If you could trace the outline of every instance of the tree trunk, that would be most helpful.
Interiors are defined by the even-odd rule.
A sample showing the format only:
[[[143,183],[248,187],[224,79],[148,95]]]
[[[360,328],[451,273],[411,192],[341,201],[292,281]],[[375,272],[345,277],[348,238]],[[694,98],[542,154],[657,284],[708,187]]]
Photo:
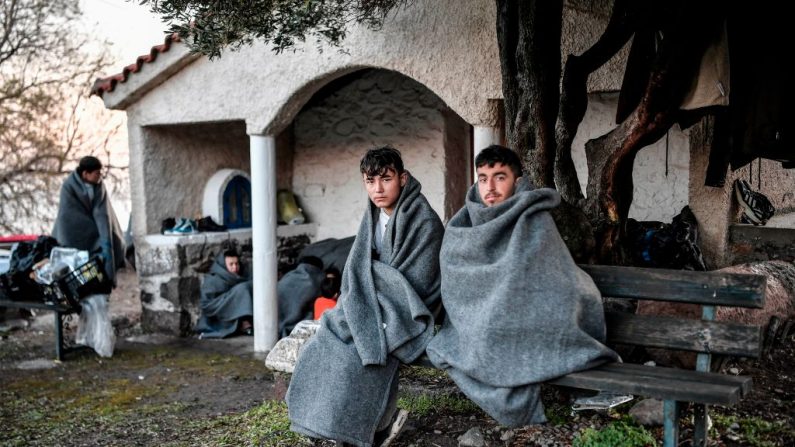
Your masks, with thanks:
[[[652,14],[663,13],[665,20],[659,24],[660,35],[665,37],[658,41],[647,84],[636,108],[618,127],[606,135],[586,143],[586,155],[590,172],[587,190],[586,209],[596,233],[597,243],[597,260],[602,263],[622,264],[626,260],[620,243],[633,197],[632,171],[635,158],[640,150],[661,138],[677,120],[679,108],[699,67],[700,58],[706,46],[705,29],[716,20],[723,20],[711,10],[711,5],[685,6],[684,2],[661,3],[663,9],[657,10]]]
[[[497,36],[500,53],[506,124],[506,134],[509,146],[517,152],[521,158],[530,183],[537,187],[554,187],[555,133],[555,122],[558,111],[560,72],[560,52],[563,0],[496,0],[497,10]]]
[[[584,198],[571,155],[571,148],[573,140],[586,112],[588,100],[587,93],[587,82],[589,75],[606,63],[628,42],[633,33],[633,25],[637,22],[641,8],[648,5],[644,2],[616,0],[612,12],[610,20],[603,34],[595,44],[581,55],[569,55],[564,68],[556,133],[557,148],[554,173],[556,184],[564,200],[578,207],[583,207]]]

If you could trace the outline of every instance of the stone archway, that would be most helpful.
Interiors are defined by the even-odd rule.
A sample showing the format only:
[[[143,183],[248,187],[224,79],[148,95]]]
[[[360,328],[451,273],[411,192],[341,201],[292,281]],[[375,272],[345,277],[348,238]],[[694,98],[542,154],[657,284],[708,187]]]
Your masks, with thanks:
[[[448,219],[462,205],[465,192],[471,181],[470,171],[472,139],[472,127],[445,104],[435,93],[419,82],[398,72],[381,69],[364,69],[332,80],[312,96],[295,116],[292,123],[291,188],[299,199],[309,220],[318,224],[318,238],[348,236],[355,233],[367,200],[360,185],[359,160],[366,150],[372,147],[389,145],[401,150],[406,167],[423,185],[423,192],[442,219]],[[277,159],[284,154],[283,150],[278,152]]]

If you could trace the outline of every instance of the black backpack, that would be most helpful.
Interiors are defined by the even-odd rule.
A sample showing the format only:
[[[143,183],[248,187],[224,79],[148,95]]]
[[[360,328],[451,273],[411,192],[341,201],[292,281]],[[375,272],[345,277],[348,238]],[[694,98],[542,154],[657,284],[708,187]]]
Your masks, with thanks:
[[[0,284],[1,294],[11,300],[24,301],[38,301],[42,298],[40,286],[30,277],[34,264],[48,257],[52,249],[58,245],[57,240],[49,236],[38,236],[36,241],[18,243],[11,255],[8,271],[0,276]]]

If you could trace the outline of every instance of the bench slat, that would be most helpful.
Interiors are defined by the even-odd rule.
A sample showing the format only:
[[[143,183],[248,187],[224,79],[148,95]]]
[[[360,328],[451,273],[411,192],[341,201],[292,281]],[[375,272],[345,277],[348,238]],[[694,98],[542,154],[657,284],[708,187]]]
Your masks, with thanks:
[[[766,277],[759,275],[739,274],[716,272],[703,272],[595,265],[580,265],[580,267],[592,277],[603,296],[608,297],[667,301],[726,306],[757,308],[763,308],[766,283]]]
[[[71,312],[75,310],[64,305],[47,304],[43,302],[24,301],[20,301],[0,300],[0,307],[15,308],[40,309],[46,310],[57,311],[64,313]]]
[[[757,326],[748,326],[740,324],[716,321],[691,320],[661,316],[639,315],[617,312],[605,312],[608,343],[620,343],[650,347],[663,348],[733,356],[758,358],[761,354],[761,328]]]
[[[680,371],[693,372],[698,374],[689,375],[688,381],[692,383],[699,383],[714,384],[726,386],[736,386],[740,388],[741,397],[746,395],[752,390],[752,378],[749,376],[737,376],[725,374],[711,373],[705,373],[697,371],[676,368],[662,367],[652,367],[644,365],[621,363],[610,363],[601,366],[602,370],[617,374],[638,375],[648,378],[676,378],[680,375]]]
[[[672,368],[640,366],[646,370],[624,369],[624,364],[612,364],[598,367],[585,371],[573,373],[549,382],[556,385],[646,396],[666,400],[673,400],[718,405],[732,405],[738,402],[752,383],[752,379],[748,377],[731,376]],[[733,377],[737,383],[728,384],[724,381],[726,377]]]

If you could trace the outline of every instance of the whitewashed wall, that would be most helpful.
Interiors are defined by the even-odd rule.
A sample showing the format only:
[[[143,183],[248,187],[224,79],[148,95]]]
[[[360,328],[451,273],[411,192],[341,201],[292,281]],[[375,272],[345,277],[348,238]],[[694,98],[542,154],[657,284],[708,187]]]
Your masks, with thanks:
[[[313,100],[307,108],[298,115],[295,121],[295,149],[293,163],[293,187],[310,221],[318,223],[317,238],[345,237],[356,233],[368,200],[359,170],[360,159],[368,148],[388,144],[400,150],[406,167],[421,183],[425,194],[435,211],[444,219],[445,187],[445,154],[443,136],[445,123],[440,110],[446,108],[441,100],[419,83],[397,73],[379,70],[369,72],[317,101]]]
[[[668,222],[688,203],[689,165],[690,157],[688,136],[675,125],[668,133],[668,175],[665,174],[666,159],[666,137],[656,143],[641,150],[636,157],[633,174],[634,190],[634,199],[628,216],[638,220],[654,220]],[[584,146],[587,141],[605,134],[615,127],[615,115],[617,104],[617,94],[591,94],[589,100],[587,112],[573,142],[572,155],[582,189],[584,192],[588,177]]]
[[[143,129],[142,136],[145,140],[143,157],[131,157],[131,170],[143,172],[144,179],[139,190],[133,189],[132,199],[134,211],[144,210],[146,234],[158,233],[161,221],[168,217],[201,217],[204,188],[211,176],[221,169],[230,168],[249,172],[249,159],[248,155],[249,141],[243,122],[220,123],[174,126],[158,126]]]

